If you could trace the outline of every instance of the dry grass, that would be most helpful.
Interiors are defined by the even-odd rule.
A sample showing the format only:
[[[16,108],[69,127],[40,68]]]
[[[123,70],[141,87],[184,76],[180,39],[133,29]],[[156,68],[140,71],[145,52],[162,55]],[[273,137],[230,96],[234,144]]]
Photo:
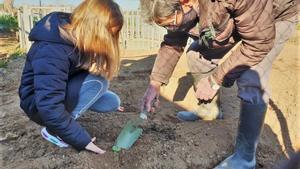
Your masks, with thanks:
[[[6,55],[18,47],[18,43],[16,39],[17,38],[7,37],[0,37],[0,58],[4,57],[2,56],[6,57]]]
[[[6,67],[8,61],[12,59],[14,59],[20,56],[23,56],[24,52],[25,51],[19,48],[19,44],[15,36],[15,34],[11,33],[0,33],[0,68]]]

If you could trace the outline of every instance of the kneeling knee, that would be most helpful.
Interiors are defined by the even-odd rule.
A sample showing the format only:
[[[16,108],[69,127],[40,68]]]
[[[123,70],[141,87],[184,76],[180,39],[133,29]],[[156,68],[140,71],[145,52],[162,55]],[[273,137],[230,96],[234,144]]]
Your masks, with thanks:
[[[120,106],[121,102],[120,97],[117,95],[113,93],[111,96],[110,102],[111,108],[112,110],[110,111],[114,111],[118,110]]]

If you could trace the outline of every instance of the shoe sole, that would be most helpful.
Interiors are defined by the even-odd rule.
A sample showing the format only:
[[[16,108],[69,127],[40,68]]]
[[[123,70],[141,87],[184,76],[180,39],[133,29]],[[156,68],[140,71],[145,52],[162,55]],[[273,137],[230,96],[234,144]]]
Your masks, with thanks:
[[[44,128],[41,130],[41,134],[44,139],[52,143],[61,148],[66,148],[70,146],[64,142],[60,139],[51,135],[47,132],[46,128]]]

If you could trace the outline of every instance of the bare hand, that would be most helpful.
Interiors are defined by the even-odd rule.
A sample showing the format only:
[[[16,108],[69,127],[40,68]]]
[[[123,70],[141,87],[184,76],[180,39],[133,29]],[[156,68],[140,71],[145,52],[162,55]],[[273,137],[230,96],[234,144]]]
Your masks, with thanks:
[[[96,139],[95,136],[94,139],[93,137],[91,141],[85,148],[85,149],[93,152],[97,154],[103,154],[107,151],[105,151],[101,149],[93,143]]]
[[[158,97],[159,97],[161,82],[151,81],[142,99],[141,110],[142,112],[145,108],[147,112],[153,112],[155,107],[159,107],[159,102]],[[154,106],[153,104],[154,102]]]
[[[202,79],[198,82],[197,86],[196,97],[201,100],[206,101],[212,100],[217,93],[219,91],[212,88],[210,83],[208,77],[207,77]]]
[[[121,106],[116,110],[119,112],[124,112],[125,110],[125,108]]]

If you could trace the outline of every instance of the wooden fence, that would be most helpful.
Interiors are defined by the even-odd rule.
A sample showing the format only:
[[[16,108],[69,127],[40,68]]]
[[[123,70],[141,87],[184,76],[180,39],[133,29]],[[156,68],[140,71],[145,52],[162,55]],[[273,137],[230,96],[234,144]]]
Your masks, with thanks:
[[[124,25],[121,34],[120,39],[120,43],[123,49],[128,50],[133,50],[137,51],[142,50],[151,50],[159,48],[161,42],[163,38],[163,36],[166,32],[166,30],[155,25],[151,25],[144,23],[139,11],[123,11],[124,21]],[[30,48],[32,42],[28,41],[28,36],[30,31],[33,27],[41,18],[49,13],[56,11],[72,12],[73,8],[69,7],[44,7],[26,6],[22,6],[18,11],[19,33],[20,44],[21,48],[28,49]]]

